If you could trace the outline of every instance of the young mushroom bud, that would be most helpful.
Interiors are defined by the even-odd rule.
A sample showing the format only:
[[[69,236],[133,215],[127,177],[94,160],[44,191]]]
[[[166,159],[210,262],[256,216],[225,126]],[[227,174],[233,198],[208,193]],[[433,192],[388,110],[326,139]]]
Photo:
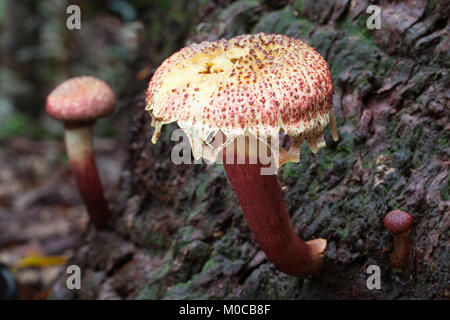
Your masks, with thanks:
[[[384,225],[391,233],[394,238],[394,247],[393,251],[390,256],[391,264],[394,268],[398,268],[400,269],[405,267],[408,265],[410,252],[410,244],[408,236],[409,235],[413,220],[411,215],[406,212],[398,210],[394,210],[386,215],[384,219]]]
[[[110,217],[110,211],[104,196],[102,186],[93,154],[92,137],[92,129],[96,120],[113,112],[115,105],[115,97],[113,91],[104,81],[89,76],[70,78],[56,87],[49,95],[46,102],[46,111],[51,117],[64,122],[66,148],[72,169],[79,191],[85,203],[90,219],[99,230],[106,227]]]
[[[260,33],[253,35],[242,35],[229,40],[222,39],[214,42],[204,42],[187,47],[171,56],[157,69],[148,86],[146,103],[156,129],[152,141],[156,142],[163,124],[176,122],[190,139],[194,159],[204,158],[209,161],[223,160],[225,170],[239,201],[246,220],[258,243],[267,256],[281,271],[293,275],[306,275],[320,272],[327,240],[320,239],[304,242],[297,235],[289,217],[278,180],[273,168],[290,161],[296,162],[300,161],[300,148],[305,139],[313,152],[326,145],[323,137],[326,126],[330,123],[333,140],[338,139],[333,107],[333,85],[327,63],[322,56],[304,42],[282,35]],[[278,140],[281,130],[292,139],[292,145],[288,150],[279,147]],[[261,150],[266,150],[271,159],[271,168],[260,158]],[[256,148],[251,148],[251,141],[257,141]]]

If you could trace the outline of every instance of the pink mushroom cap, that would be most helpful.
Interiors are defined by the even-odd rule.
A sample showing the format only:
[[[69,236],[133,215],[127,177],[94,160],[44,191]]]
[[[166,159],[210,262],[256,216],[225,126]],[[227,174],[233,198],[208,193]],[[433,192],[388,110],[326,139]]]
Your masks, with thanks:
[[[107,115],[113,112],[115,107],[115,96],[111,88],[103,81],[90,76],[82,76],[69,79],[59,85],[48,95],[46,103],[46,111],[53,118],[64,121],[85,122],[94,121],[99,118]]]
[[[413,222],[412,216],[406,212],[399,210],[394,210],[386,215],[384,219],[384,224],[387,229],[394,235],[399,235],[409,231]]]

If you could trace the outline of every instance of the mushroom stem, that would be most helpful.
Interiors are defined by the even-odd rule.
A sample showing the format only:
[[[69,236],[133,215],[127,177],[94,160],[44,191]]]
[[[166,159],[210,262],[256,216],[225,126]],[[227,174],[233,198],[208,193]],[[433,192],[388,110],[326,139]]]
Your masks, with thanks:
[[[409,232],[398,235],[394,235],[394,248],[390,256],[391,264],[393,267],[401,269],[407,266],[409,261],[410,249],[410,242],[408,236]]]
[[[69,123],[65,123],[65,142],[68,155],[79,192],[85,203],[90,218],[97,229],[102,229],[106,228],[111,214],[104,196],[101,182],[93,153],[92,140],[92,122],[76,125]]]
[[[297,235],[293,227],[286,209],[281,190],[276,175],[261,175],[261,164],[227,164],[224,158],[224,166],[227,174],[240,203],[246,220],[254,236],[267,257],[282,271],[288,274],[296,276],[314,274],[319,272],[323,263],[324,251],[326,244],[326,239],[316,239],[305,243]]]

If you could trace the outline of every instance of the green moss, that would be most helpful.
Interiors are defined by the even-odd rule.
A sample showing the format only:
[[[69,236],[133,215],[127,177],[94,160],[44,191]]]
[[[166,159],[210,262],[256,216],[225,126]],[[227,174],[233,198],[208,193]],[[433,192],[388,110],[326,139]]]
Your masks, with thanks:
[[[303,38],[307,38],[310,32],[314,25],[314,24],[305,18],[299,17],[297,17],[297,21],[295,27],[298,28],[301,37]],[[293,31],[293,26],[291,26],[289,30],[288,28],[287,34],[290,36],[294,36]]]
[[[207,174],[201,174],[203,175],[198,175],[198,181],[200,181],[195,190],[195,195],[197,199],[202,199],[206,196],[206,192],[209,184],[210,182],[210,176]]]
[[[161,268],[157,270],[153,279],[156,280],[163,278],[164,276],[170,272],[171,267],[173,263],[174,258],[173,249],[170,249],[167,254],[166,253],[165,260],[166,260],[164,264]]]
[[[195,206],[193,210],[189,213],[189,215],[187,219],[188,222],[192,221],[198,214],[204,213],[205,210],[208,204],[207,202],[201,202],[201,203]]]
[[[342,242],[344,240],[348,237],[349,233],[349,226],[344,227],[346,228],[342,228],[340,227],[336,229],[336,232]]]
[[[217,276],[226,269],[230,269],[226,266],[232,266],[235,259],[229,259],[220,254],[221,250],[217,242],[214,245],[215,247],[209,258],[203,266],[200,272],[192,276],[188,281],[175,284],[168,289],[165,298],[184,299],[201,299],[209,296],[209,294],[202,289],[201,292],[197,292],[197,288],[202,287],[207,283],[217,280]],[[243,261],[239,263],[243,266]],[[221,243],[222,239],[218,241]]]
[[[17,135],[24,135],[28,132],[29,132],[30,125],[29,121],[25,116],[19,115],[15,115],[10,117],[8,121],[5,121],[5,125],[1,127],[0,136],[1,137],[5,137]]]
[[[294,14],[289,6],[287,6],[280,10],[269,13],[264,15],[254,28],[253,27],[252,33],[264,32],[269,33],[275,33],[284,34],[289,27],[297,21],[297,17]]]
[[[257,23],[258,19],[258,13],[261,9],[261,5],[259,1],[253,0],[241,0],[233,3],[224,9],[220,11],[217,19],[226,25],[227,27],[222,35],[226,38],[230,38],[237,35],[247,33]]]
[[[4,0],[0,1],[0,24],[2,24],[3,23],[4,15],[6,1],[2,1]]]
[[[141,233],[139,239],[136,240],[139,244],[145,247],[151,247],[155,248],[156,247],[160,248],[165,246],[167,239],[164,235],[156,232],[148,231],[148,229],[146,233],[145,231]]]
[[[397,137],[397,133],[396,133],[400,124],[396,121],[392,121],[388,123],[386,128],[386,132],[388,136],[395,138]]]
[[[311,182],[307,191],[307,194],[314,200],[318,198],[318,192],[320,187],[317,180],[315,180]]]
[[[315,33],[314,38],[317,38],[318,46],[323,46],[322,53],[327,49],[330,69],[333,79],[339,79],[342,75],[346,74],[346,81],[363,95],[380,86],[393,64],[393,60],[377,47],[371,38],[364,34],[359,27],[348,20],[344,20],[339,26],[337,35],[335,30],[324,30]],[[331,49],[326,43],[330,43],[330,40],[334,41]]]
[[[331,29],[319,29],[314,32],[314,36],[313,37],[309,39],[309,43],[320,53],[325,57],[326,57],[327,53],[335,40],[336,39],[340,37],[341,35],[338,31]]]
[[[366,20],[364,17],[357,20],[353,21],[348,17],[339,24],[338,28],[346,32],[346,33],[367,45],[375,47],[376,45],[372,36],[369,31],[369,30],[366,26]]]
[[[149,215],[143,215],[136,218],[133,225],[133,232],[132,234],[133,240],[141,246],[147,248],[165,248],[167,243],[168,238],[164,234],[157,232],[154,230],[148,230],[148,224],[145,219],[154,219]]]
[[[340,140],[336,149],[338,153],[339,152],[343,153],[343,157],[351,153],[354,149],[354,136],[353,134],[346,131],[344,132],[341,132],[340,136]]]
[[[207,172],[203,172],[198,174],[197,174],[195,179],[193,179],[189,180],[185,190],[186,194],[189,199],[193,199],[194,196],[196,199],[203,200],[207,194],[207,192],[208,186],[212,179],[212,175]]]
[[[441,190],[441,197],[442,201],[449,201],[450,199],[449,195],[450,187],[450,180],[448,174],[447,176],[444,183],[443,184],[442,183],[443,187]]]
[[[413,76],[413,78],[409,82],[414,84],[408,88],[404,93],[404,97],[409,99],[413,99],[417,97],[422,93],[425,86],[427,84],[431,77],[431,73],[418,73]]]
[[[304,162],[300,161],[301,162],[297,163],[290,162],[286,164],[282,167],[282,180],[295,180],[299,179],[301,175],[305,168],[304,167]]]
[[[192,279],[185,282],[175,284],[169,287],[168,288],[166,294],[166,298],[175,299],[194,299],[196,298],[192,296],[194,293],[192,289],[190,287],[192,283],[195,278],[192,278]]]
[[[202,273],[214,268],[223,261],[222,259],[218,259],[218,256],[217,251],[213,251],[210,257],[206,263],[204,265],[201,271],[201,273]]]
[[[159,298],[158,293],[158,288],[157,286],[153,286],[149,284],[144,284],[140,289],[136,295],[135,295],[134,299],[139,300],[154,300]]]
[[[179,247],[183,247],[187,245],[196,239],[203,239],[203,237],[198,237],[198,233],[197,235],[196,230],[192,225],[187,225],[189,226],[184,226],[180,228],[177,235],[179,239],[177,242],[177,246]]]
[[[369,169],[369,170],[373,168],[375,164],[375,159],[371,157],[362,157],[362,167],[365,169]]]
[[[25,136],[31,138],[39,139],[43,139],[54,138],[51,134],[39,127],[36,121],[23,114],[13,114],[4,119],[0,119],[0,139],[7,138],[15,136]]]

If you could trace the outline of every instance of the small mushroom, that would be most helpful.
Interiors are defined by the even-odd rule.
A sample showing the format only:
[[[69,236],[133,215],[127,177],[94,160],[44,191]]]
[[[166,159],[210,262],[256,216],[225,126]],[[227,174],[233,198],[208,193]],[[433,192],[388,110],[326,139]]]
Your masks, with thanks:
[[[96,120],[113,112],[115,107],[115,97],[113,91],[105,82],[90,76],[70,78],[57,86],[49,95],[46,102],[46,111],[51,117],[64,122],[66,148],[76,182],[80,193],[85,203],[90,219],[99,230],[106,227],[111,214],[104,196],[101,181],[97,169],[93,152],[92,139],[92,129]]]
[[[236,139],[245,136],[246,142],[253,138],[258,140],[258,148],[267,147],[277,166],[291,161],[299,162],[301,144],[306,141],[314,153],[326,145],[323,137],[326,126],[330,123],[333,140],[338,139],[333,107],[333,85],[327,63],[319,53],[302,41],[282,35],[261,33],[253,35],[243,35],[227,40],[223,39],[213,42],[204,42],[184,48],[170,57],[157,69],[148,86],[146,103],[156,129],[151,142],[156,143],[162,125],[176,121],[190,139],[194,158],[202,158],[214,162],[221,153],[226,172],[240,203],[247,222],[253,234],[268,258],[283,272],[293,275],[305,275],[319,273],[323,262],[326,239],[317,239],[305,242],[298,237],[290,220],[276,174],[262,174],[262,169],[267,168],[261,160],[252,163],[249,148],[236,148]],[[276,140],[282,131],[293,140],[288,151],[267,142]],[[228,152],[234,150],[233,164],[228,161]],[[237,157],[244,161],[239,164]]]
[[[405,267],[408,265],[410,253],[410,242],[408,237],[413,221],[412,216],[406,212],[398,210],[394,210],[386,215],[384,219],[384,225],[391,233],[394,238],[394,247],[393,251],[390,256],[391,264],[394,268],[398,268],[400,269]]]

